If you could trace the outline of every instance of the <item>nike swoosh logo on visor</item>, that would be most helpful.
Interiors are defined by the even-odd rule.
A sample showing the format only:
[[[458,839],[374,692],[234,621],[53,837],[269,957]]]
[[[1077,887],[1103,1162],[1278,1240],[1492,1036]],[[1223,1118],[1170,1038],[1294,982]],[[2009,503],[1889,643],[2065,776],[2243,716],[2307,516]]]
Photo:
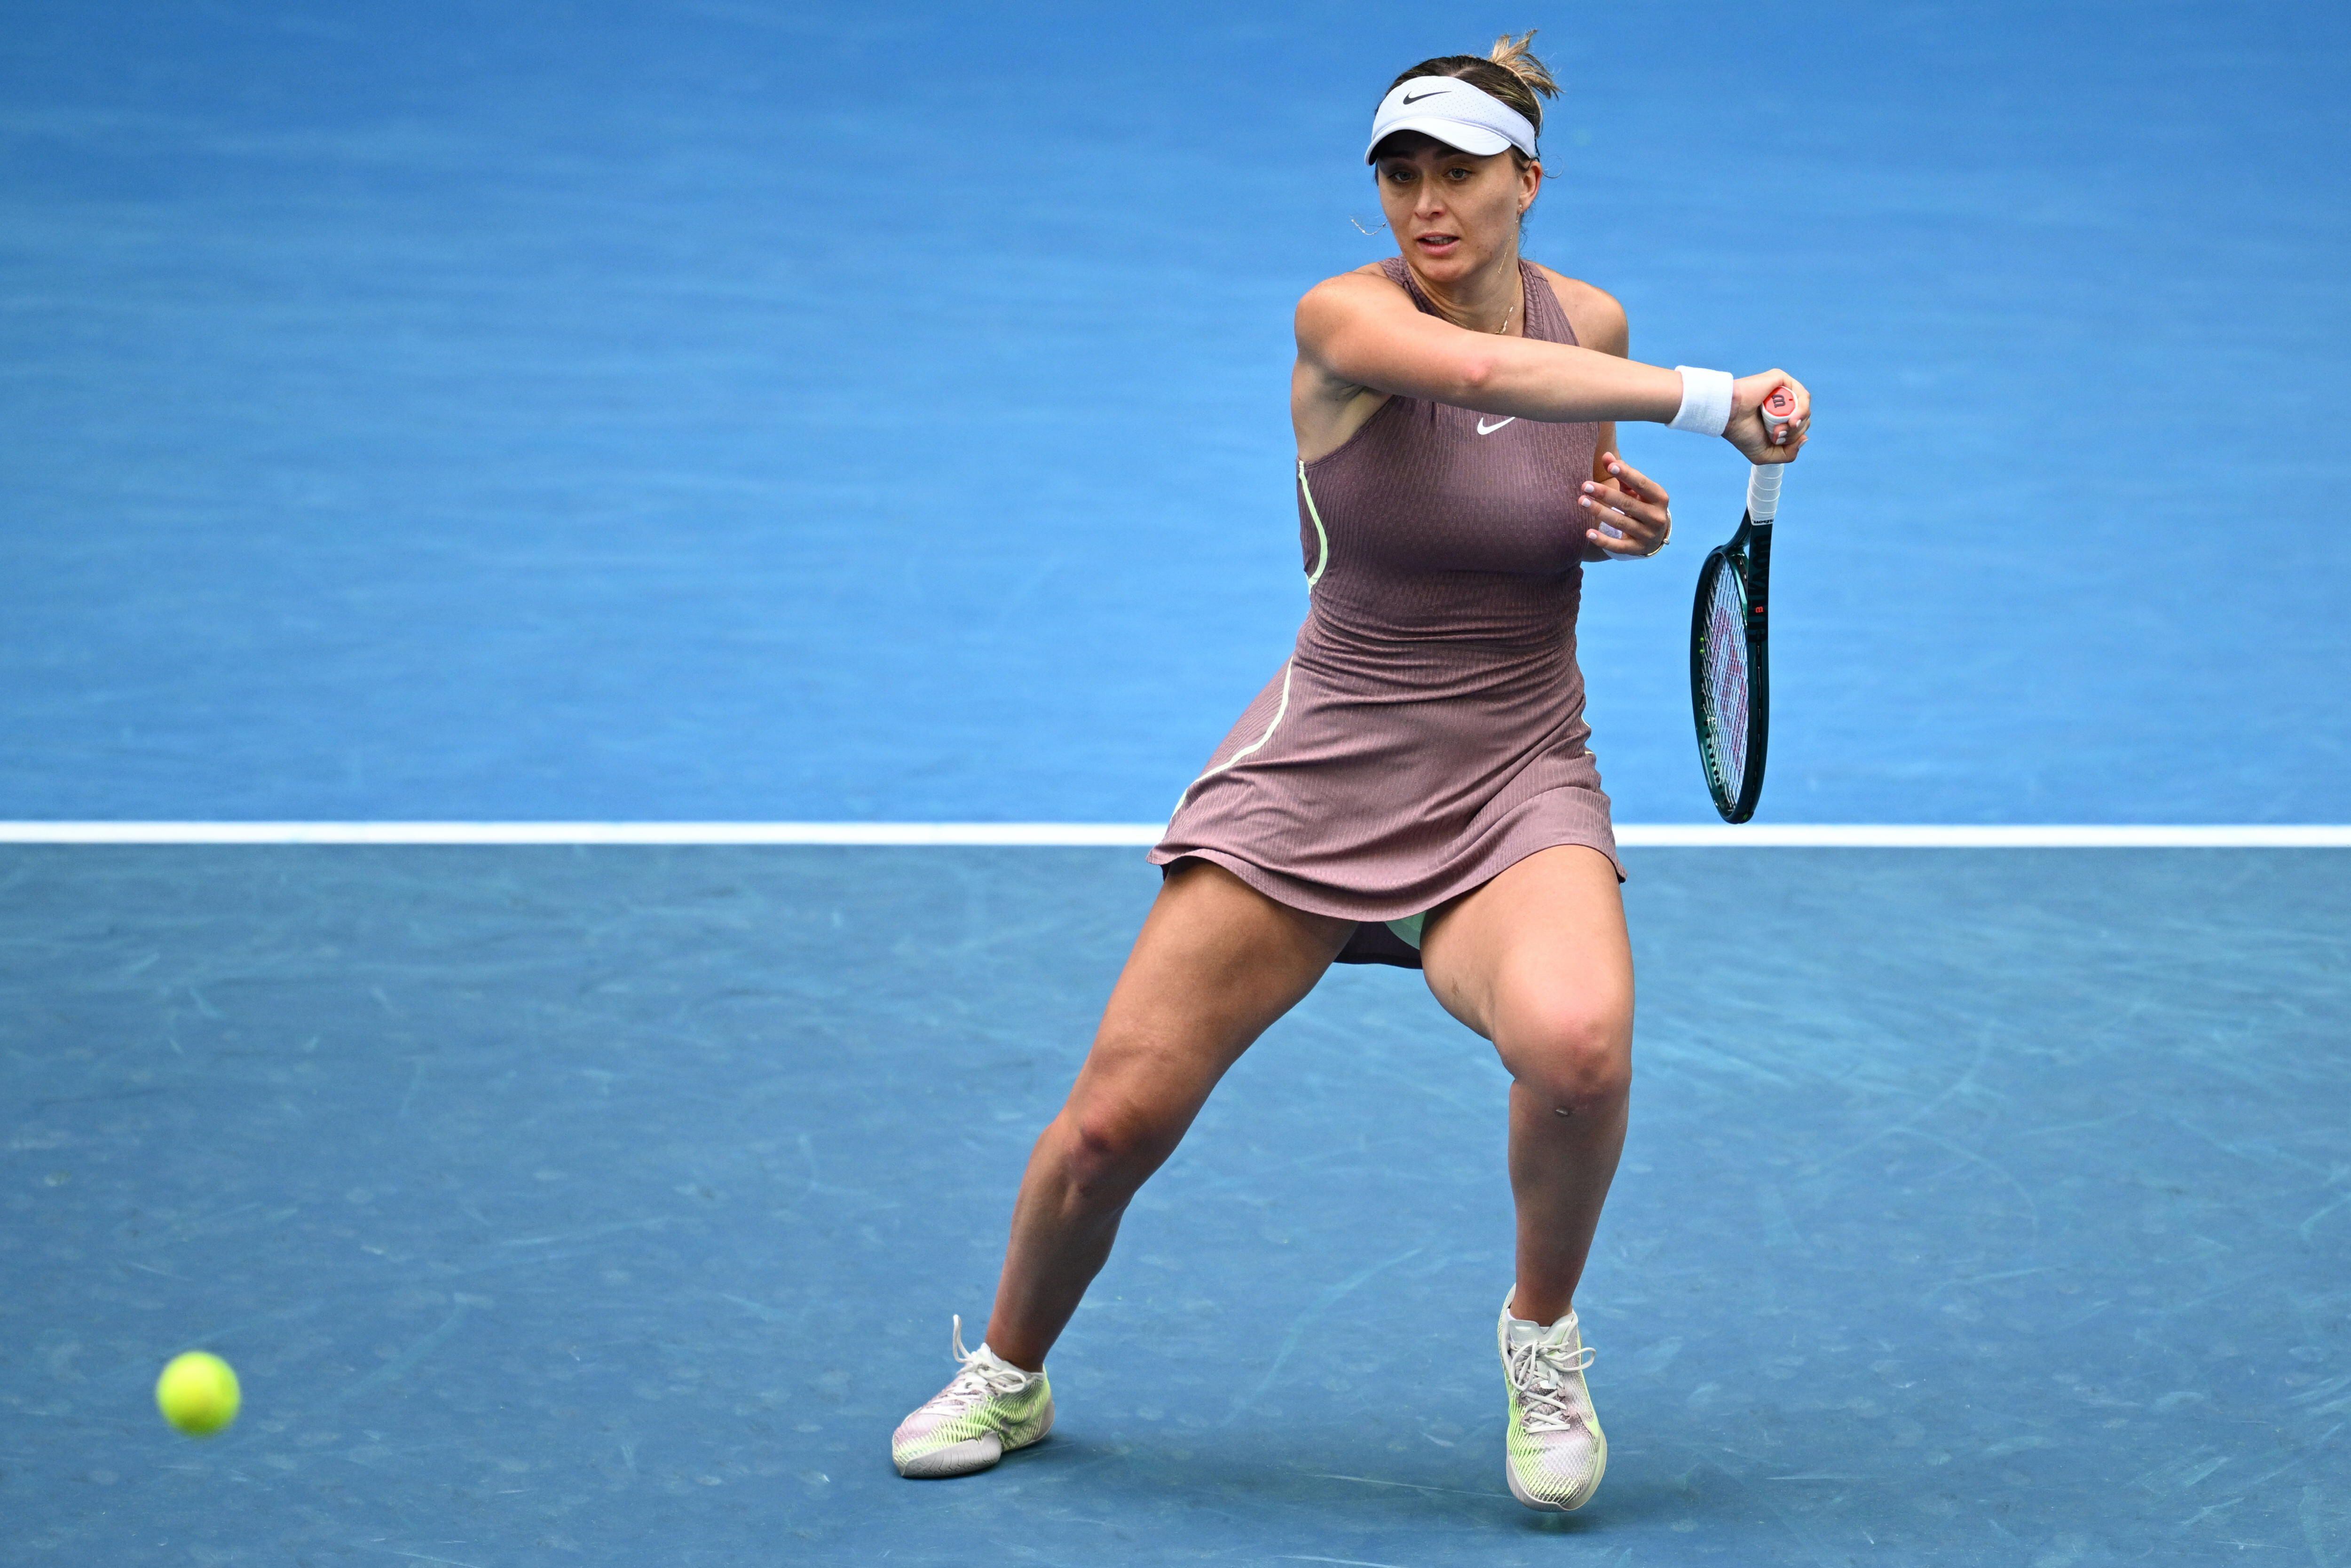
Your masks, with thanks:
[[[1507,416],[1489,425],[1481,415],[1477,425],[1477,433],[1481,435],[1489,434],[1508,424],[1514,422],[1517,416]]]
[[[1409,105],[1428,98],[1437,96],[1445,96],[1447,89],[1437,89],[1418,95],[1405,95],[1400,101],[1402,105]]]

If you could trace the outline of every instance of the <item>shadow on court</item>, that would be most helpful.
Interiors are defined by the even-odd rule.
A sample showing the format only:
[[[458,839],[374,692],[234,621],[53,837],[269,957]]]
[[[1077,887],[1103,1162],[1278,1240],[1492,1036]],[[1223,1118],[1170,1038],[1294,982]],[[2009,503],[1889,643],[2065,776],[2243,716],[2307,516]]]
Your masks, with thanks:
[[[1601,1498],[1573,1520],[1531,1516],[1503,1492],[1492,1318],[1510,1280],[1501,1072],[1402,972],[1341,972],[1243,1062],[1128,1220],[1119,1253],[1053,1360],[1061,1426],[1050,1443],[972,1480],[906,1484],[887,1465],[890,1427],[946,1378],[948,1313],[984,1320],[1013,1185],[1035,1128],[1058,1102],[1155,879],[1130,851],[360,849],[12,849],[0,857],[0,1019],[7,1056],[0,1163],[0,1534],[11,1561],[143,1563],[1023,1561],[1956,1563],[2351,1560],[2351,1077],[2350,901],[2339,856],[2235,852],[1639,852],[1628,892],[1643,979],[1635,1133],[1583,1301],[1613,1460]],[[244,1419],[201,1445],[162,1427],[149,1390],[166,1354],[199,1343],[228,1355],[246,1381]]]

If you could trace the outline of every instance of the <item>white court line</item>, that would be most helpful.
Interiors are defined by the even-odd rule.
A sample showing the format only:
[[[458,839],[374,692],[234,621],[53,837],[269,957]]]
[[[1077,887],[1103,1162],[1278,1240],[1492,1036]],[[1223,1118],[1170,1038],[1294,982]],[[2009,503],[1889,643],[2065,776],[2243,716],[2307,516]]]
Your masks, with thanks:
[[[1615,829],[1619,842],[1629,847],[1948,848],[2351,848],[2351,824],[2116,825],[1835,824],[1628,824]]]
[[[1164,829],[1155,823],[981,822],[135,821],[0,821],[0,843],[41,844],[718,845],[1140,847],[1156,843]],[[1826,848],[2351,848],[2351,824],[2128,825],[1621,824],[1615,833],[1624,847]]]
[[[976,845],[1061,847],[1149,846],[1165,831],[1159,824],[1086,823],[410,821],[0,821],[0,842],[106,844],[672,845]]]

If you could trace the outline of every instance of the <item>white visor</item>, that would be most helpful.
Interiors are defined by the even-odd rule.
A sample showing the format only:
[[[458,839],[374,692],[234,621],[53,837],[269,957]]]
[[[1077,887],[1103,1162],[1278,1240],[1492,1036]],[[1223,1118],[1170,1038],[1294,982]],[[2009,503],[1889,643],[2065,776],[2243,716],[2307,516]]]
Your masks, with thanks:
[[[1447,145],[1475,155],[1492,155],[1514,146],[1531,158],[1537,156],[1535,128],[1525,116],[1467,81],[1450,77],[1416,77],[1395,86],[1377,107],[1365,162],[1383,140],[1398,131],[1417,131]]]

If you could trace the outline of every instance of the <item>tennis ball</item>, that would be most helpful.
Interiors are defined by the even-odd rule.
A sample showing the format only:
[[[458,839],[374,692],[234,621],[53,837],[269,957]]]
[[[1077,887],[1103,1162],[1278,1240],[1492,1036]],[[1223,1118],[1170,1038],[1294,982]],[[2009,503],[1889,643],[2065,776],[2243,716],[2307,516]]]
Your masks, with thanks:
[[[174,1427],[191,1436],[209,1436],[233,1423],[241,1406],[241,1391],[235,1374],[223,1359],[205,1352],[186,1352],[173,1358],[165,1367],[156,1385],[156,1401],[162,1415]]]

